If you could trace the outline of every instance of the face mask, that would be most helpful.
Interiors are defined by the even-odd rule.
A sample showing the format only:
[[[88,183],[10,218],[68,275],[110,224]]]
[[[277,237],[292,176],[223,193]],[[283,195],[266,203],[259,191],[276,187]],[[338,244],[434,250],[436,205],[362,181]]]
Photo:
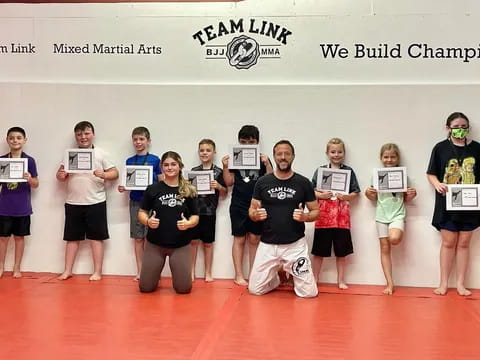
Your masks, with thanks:
[[[450,133],[453,138],[459,139],[463,139],[468,135],[469,131],[469,129],[467,128],[455,128],[451,129]]]

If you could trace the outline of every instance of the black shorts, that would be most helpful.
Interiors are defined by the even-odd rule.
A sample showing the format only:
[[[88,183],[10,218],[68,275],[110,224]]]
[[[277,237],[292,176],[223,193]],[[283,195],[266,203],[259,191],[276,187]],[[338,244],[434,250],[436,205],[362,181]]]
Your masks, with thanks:
[[[64,240],[69,241],[74,241],[85,240],[85,238],[92,240],[105,240],[109,238],[107,221],[106,206],[106,202],[101,202],[101,203],[90,205],[79,205],[65,204],[65,217]]]
[[[195,240],[199,239],[205,243],[213,243],[215,240],[215,235],[216,215],[199,215],[199,222],[196,227],[192,229],[192,239]]]
[[[242,237],[249,233],[256,235],[261,235],[262,231],[262,222],[255,222],[250,219],[248,215],[248,207],[242,206],[230,205],[230,215],[232,231],[232,236]]]
[[[314,239],[311,253],[316,256],[327,257],[331,257],[332,243],[333,245],[334,253],[336,257],[344,257],[353,253],[353,247],[350,230],[349,229],[333,228],[320,228],[315,230],[314,235]]]
[[[30,224],[31,222],[29,214],[28,216],[0,216],[0,237],[10,237],[11,235],[18,236],[26,236],[30,235]]]

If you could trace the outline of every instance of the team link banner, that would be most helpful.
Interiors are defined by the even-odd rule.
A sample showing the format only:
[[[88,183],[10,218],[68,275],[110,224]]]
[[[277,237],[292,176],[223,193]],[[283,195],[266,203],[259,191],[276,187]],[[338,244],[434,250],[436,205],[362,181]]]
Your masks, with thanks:
[[[105,83],[220,83],[269,84],[284,83],[293,84],[316,83],[443,83],[447,82],[476,83],[480,82],[480,39],[477,35],[477,25],[480,19],[476,16],[449,15],[449,22],[456,24],[446,37],[442,30],[445,19],[441,17],[400,16],[332,17],[225,17],[221,18],[201,17],[144,17],[109,19],[101,18],[44,18],[40,19],[14,18],[0,20],[0,69],[9,69],[0,73],[0,81],[9,81]]]

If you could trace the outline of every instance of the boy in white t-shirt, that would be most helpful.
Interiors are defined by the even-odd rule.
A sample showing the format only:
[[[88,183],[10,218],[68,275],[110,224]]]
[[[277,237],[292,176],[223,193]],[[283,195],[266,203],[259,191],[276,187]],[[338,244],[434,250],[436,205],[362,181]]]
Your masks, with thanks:
[[[91,244],[94,267],[94,271],[88,280],[100,280],[102,275],[102,269],[104,250],[103,240],[109,239],[107,222],[105,180],[114,180],[118,178],[118,172],[105,151],[93,145],[95,135],[93,125],[87,121],[82,121],[75,126],[74,131],[77,144],[79,148],[87,149],[94,148],[94,173],[88,173],[72,174],[65,171],[63,162],[59,168],[56,175],[58,181],[67,182],[67,197],[65,205],[65,217],[64,238],[66,242],[65,261],[65,271],[57,278],[60,280],[65,280],[71,277],[75,260],[81,241],[88,239]]]

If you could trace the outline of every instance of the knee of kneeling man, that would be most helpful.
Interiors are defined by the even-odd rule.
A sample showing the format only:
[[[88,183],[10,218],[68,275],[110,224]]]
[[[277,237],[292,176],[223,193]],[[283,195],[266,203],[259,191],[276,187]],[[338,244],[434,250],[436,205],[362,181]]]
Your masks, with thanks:
[[[262,291],[262,289],[249,284],[248,289],[249,293],[252,295],[264,295],[265,293],[265,291]]]

